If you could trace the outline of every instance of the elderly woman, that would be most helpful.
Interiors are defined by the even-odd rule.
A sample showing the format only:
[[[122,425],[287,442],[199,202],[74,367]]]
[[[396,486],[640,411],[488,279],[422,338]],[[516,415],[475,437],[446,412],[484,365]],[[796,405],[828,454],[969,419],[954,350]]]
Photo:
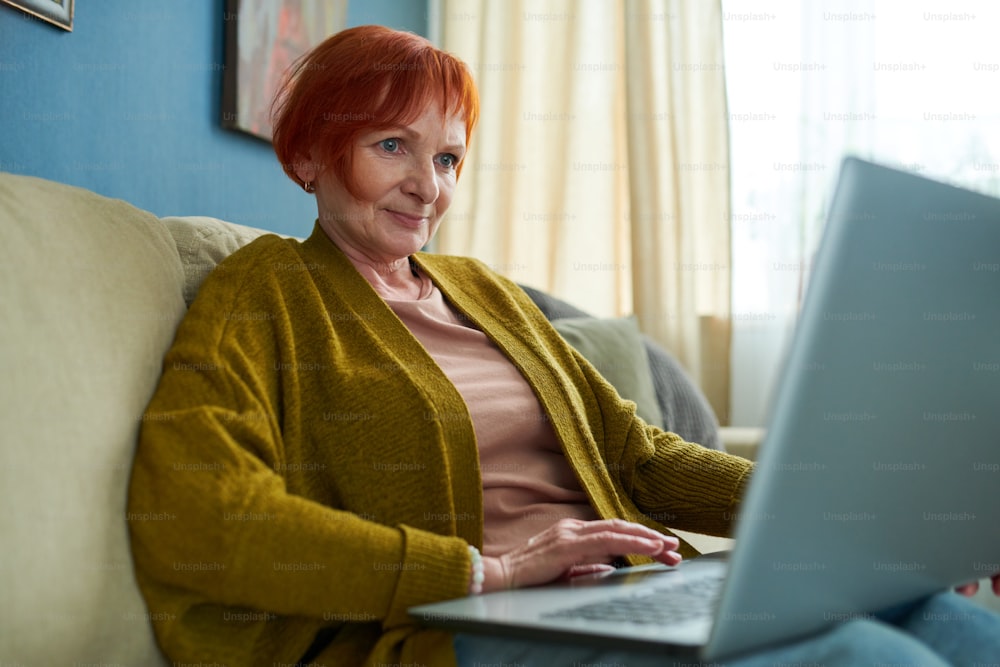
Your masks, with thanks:
[[[508,587],[533,585],[612,567],[616,561],[677,563],[692,550],[651,517],[669,517],[670,527],[726,535],[752,467],[748,461],[702,448],[644,423],[587,362],[564,342],[521,289],[473,260],[422,253],[450,204],[478,113],[477,93],[466,66],[418,36],[367,25],[334,35],[297,64],[277,107],[274,146],[287,174],[317,199],[318,221],[305,242],[265,236],[232,255],[209,276],[177,333],[141,434],[130,491],[130,512],[163,512],[170,520],[131,524],[138,578],[163,652],[178,664],[455,664],[454,637],[417,627],[406,614],[410,606]],[[462,636],[459,659],[466,663],[498,658],[493,646]],[[508,643],[510,651],[568,663],[567,648]]]

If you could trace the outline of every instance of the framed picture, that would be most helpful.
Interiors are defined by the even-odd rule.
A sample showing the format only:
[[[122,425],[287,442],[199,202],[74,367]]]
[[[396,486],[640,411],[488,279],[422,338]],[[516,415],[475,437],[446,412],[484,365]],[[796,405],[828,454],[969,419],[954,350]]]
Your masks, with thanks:
[[[272,101],[281,84],[288,69],[297,59],[326,38],[346,27],[347,0],[226,0],[225,25],[225,62],[223,84],[222,122],[224,127],[244,132],[269,142],[272,137],[270,115]]]
[[[72,32],[74,0],[0,0],[5,3],[18,8],[26,13],[64,29]]]

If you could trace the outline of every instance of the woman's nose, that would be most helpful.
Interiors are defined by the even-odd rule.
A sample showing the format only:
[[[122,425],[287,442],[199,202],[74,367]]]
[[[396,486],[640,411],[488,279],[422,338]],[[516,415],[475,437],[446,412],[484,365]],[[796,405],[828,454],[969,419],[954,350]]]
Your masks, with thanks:
[[[431,204],[438,198],[439,190],[434,163],[432,159],[422,158],[414,161],[404,185],[404,192],[416,196],[423,204]]]

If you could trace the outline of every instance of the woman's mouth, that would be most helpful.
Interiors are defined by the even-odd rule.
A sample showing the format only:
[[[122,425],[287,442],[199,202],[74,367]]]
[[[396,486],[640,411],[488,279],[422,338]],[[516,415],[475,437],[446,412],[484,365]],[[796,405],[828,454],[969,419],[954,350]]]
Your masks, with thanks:
[[[416,215],[388,209],[386,211],[399,222],[404,225],[410,227],[418,227],[427,221],[427,217],[419,214]]]

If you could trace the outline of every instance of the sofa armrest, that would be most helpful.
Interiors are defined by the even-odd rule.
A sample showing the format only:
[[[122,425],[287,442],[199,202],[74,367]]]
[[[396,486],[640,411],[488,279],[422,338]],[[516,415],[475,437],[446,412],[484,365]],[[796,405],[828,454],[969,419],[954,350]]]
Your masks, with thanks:
[[[728,453],[752,460],[756,460],[759,447],[765,435],[765,429],[756,427],[737,427],[723,426],[718,430],[724,451]]]

